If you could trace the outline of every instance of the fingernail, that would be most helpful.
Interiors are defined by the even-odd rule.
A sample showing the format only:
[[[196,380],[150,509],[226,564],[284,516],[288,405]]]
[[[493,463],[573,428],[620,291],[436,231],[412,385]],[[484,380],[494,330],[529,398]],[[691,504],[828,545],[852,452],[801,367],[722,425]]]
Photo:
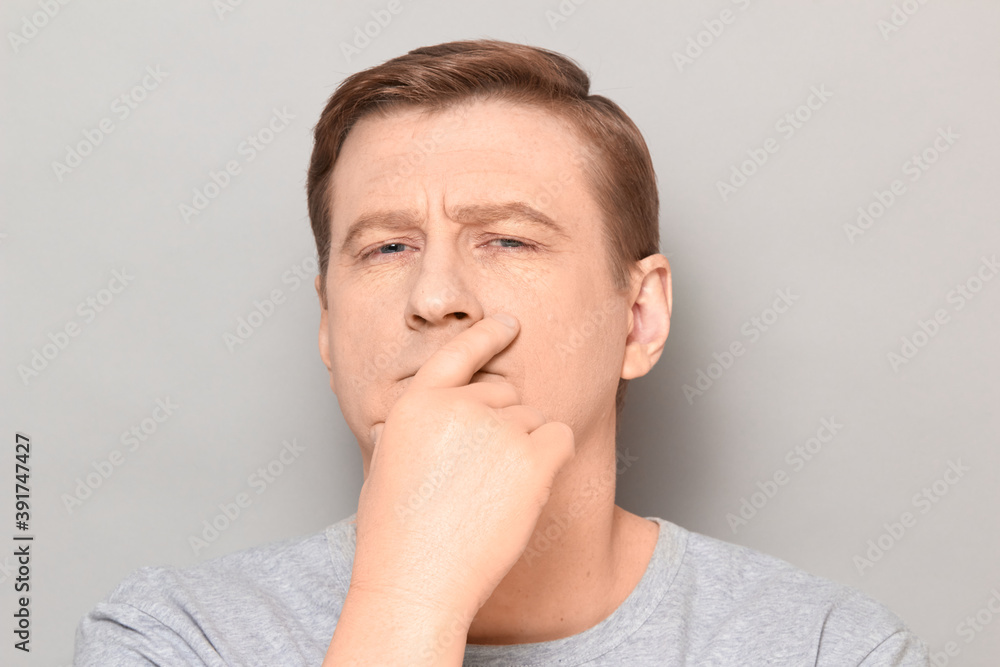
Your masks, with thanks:
[[[515,328],[517,325],[517,321],[511,316],[505,313],[496,313],[491,316],[510,328]]]

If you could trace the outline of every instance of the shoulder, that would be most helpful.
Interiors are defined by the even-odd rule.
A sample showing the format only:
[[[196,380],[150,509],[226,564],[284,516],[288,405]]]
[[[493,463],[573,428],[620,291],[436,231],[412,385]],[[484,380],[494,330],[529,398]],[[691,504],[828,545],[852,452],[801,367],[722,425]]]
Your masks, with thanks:
[[[846,592],[847,587],[832,581],[808,573],[783,560],[748,547],[732,543],[681,528],[687,535],[683,566],[687,574],[702,585],[727,590],[735,602],[753,603],[766,601],[773,595],[778,595],[788,603],[807,606],[826,605]]]
[[[259,656],[272,650],[312,654],[317,638],[333,628],[349,583],[354,544],[347,518],[318,533],[274,542],[225,555],[188,567],[157,566],[139,568],[128,575],[112,592],[79,622],[76,645],[78,664],[122,664],[122,655],[155,655],[163,660],[197,664],[225,655],[232,659],[252,650]]]
[[[760,656],[772,656],[774,647],[783,647],[790,657],[805,659],[818,665],[903,664],[926,664],[926,648],[898,616],[881,603],[857,589],[809,573],[783,560],[756,550],[693,532],[665,522],[683,535],[681,559],[674,585],[681,600],[712,629],[716,637],[734,637],[747,650],[757,650]],[[880,656],[898,655],[894,661],[883,661]]]
[[[138,568],[122,581],[109,596],[109,602],[125,602],[142,607],[153,601],[180,603],[199,600],[209,605],[223,597],[231,601],[264,596],[278,599],[290,594],[308,595],[319,583],[327,589],[338,583],[344,574],[331,557],[328,529],[311,535],[278,541],[220,556],[189,567],[158,566]]]

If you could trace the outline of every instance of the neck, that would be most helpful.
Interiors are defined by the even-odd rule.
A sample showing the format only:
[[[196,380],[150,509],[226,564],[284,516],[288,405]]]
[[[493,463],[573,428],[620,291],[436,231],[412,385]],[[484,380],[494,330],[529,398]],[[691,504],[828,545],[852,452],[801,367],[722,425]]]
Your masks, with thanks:
[[[576,442],[577,454],[557,476],[550,496],[524,553],[473,619],[467,638],[469,644],[512,644],[549,641],[576,634],[596,625],[609,616],[634,589],[649,563],[658,530],[654,523],[626,512],[614,504],[617,472],[626,470],[631,461],[618,462],[616,458],[614,419],[584,442]]]

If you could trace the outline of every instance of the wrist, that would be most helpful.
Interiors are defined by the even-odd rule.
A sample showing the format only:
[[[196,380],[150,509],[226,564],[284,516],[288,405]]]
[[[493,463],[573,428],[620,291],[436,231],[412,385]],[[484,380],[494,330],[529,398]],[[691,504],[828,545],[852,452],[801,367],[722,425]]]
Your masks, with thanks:
[[[456,619],[467,618],[466,630],[470,624],[479,607],[466,596],[459,595],[459,591],[446,591],[436,586],[417,587],[412,585],[386,581],[361,581],[352,579],[345,600],[345,606],[349,599],[356,604],[360,604],[392,608],[430,620],[435,623],[451,623]]]
[[[462,665],[467,635],[474,613],[468,609],[427,599],[418,593],[395,586],[363,585],[352,583],[344,602],[330,647],[330,655],[349,660],[330,664],[349,664],[352,658],[362,659],[365,664],[402,664],[400,660],[411,665]],[[354,639],[363,636],[378,637],[377,643],[367,642],[359,644]]]

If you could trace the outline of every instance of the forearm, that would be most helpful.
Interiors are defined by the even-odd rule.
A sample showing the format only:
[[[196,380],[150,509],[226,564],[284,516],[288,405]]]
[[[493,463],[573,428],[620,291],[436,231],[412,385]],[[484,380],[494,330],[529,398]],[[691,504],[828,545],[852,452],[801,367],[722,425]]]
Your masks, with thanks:
[[[412,602],[392,595],[352,589],[347,594],[330,646],[321,667],[342,667],[366,665],[462,666],[467,634],[471,619],[469,612]]]

